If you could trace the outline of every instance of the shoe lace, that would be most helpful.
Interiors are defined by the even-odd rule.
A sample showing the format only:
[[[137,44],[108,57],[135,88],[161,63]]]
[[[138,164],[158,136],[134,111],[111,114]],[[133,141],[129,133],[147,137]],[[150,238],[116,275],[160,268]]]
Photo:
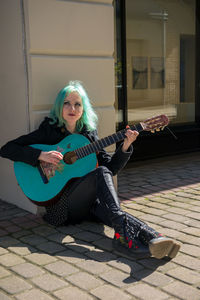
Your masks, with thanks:
[[[129,248],[132,248],[134,246],[135,248],[139,248],[136,242],[136,238],[138,233],[138,228],[133,228],[130,223],[127,217],[127,216],[126,214],[124,218],[123,227],[124,237],[126,238],[128,245]]]

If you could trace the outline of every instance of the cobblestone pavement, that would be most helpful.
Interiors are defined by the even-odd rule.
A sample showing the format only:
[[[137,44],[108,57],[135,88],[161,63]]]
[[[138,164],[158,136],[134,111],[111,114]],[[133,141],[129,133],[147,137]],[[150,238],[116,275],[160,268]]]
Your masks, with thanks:
[[[158,260],[154,258],[135,260],[130,260],[117,255],[112,249],[111,243],[114,230],[101,224],[87,222],[74,226],[66,226],[55,228],[45,223],[42,218],[31,214],[10,204],[0,201],[0,300],[16,299],[20,300],[81,299],[119,299],[123,300],[134,299],[154,300],[169,299],[182,299],[195,300],[200,299],[200,196],[200,153],[192,153],[144,162],[137,162],[131,165],[119,175],[119,193],[123,208],[146,222],[168,236],[176,239],[182,243],[181,252],[171,261],[166,259]]]

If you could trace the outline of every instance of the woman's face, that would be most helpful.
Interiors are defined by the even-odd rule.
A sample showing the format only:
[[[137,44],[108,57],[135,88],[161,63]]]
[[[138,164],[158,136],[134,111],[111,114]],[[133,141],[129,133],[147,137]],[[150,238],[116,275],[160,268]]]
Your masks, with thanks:
[[[72,92],[65,98],[63,106],[63,111],[62,115],[64,120],[66,121],[67,125],[71,126],[75,126],[77,121],[81,118],[83,111],[83,107],[82,100],[80,96],[77,92]]]

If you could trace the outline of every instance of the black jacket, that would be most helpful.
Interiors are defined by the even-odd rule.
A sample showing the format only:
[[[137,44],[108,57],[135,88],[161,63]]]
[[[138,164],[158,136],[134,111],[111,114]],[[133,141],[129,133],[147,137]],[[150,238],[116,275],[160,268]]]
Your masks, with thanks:
[[[6,144],[0,149],[0,155],[5,158],[15,161],[20,161],[29,164],[33,166],[37,166],[39,162],[38,160],[41,150],[33,148],[29,145],[38,144],[46,144],[53,145],[59,143],[62,139],[71,134],[65,127],[59,127],[55,124],[51,125],[49,117],[45,119],[41,124],[38,129],[26,135],[21,136],[14,140],[10,141]],[[97,157],[99,166],[106,166],[115,176],[118,171],[124,167],[132,154],[133,149],[132,145],[129,149],[129,151],[124,153],[121,149],[122,145],[120,145],[112,157],[103,149],[99,153],[98,151]],[[97,131],[88,131],[84,128],[81,133],[91,141],[95,141],[98,139]]]

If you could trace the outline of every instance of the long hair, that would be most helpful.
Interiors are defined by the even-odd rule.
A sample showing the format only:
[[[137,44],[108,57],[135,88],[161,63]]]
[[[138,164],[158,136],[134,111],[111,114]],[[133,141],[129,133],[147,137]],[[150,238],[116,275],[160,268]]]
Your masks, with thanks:
[[[82,99],[83,109],[83,113],[80,119],[77,121],[76,125],[76,129],[79,133],[83,128],[85,126],[87,130],[95,130],[97,126],[97,122],[98,118],[92,106],[89,98],[86,91],[83,87],[81,83],[78,81],[70,81],[68,85],[63,88],[58,94],[53,106],[50,112],[50,118],[52,119],[51,124],[53,124],[57,123],[58,126],[61,127],[66,124],[66,121],[63,119],[62,114],[64,101],[69,94],[73,92],[77,92],[81,98]]]

